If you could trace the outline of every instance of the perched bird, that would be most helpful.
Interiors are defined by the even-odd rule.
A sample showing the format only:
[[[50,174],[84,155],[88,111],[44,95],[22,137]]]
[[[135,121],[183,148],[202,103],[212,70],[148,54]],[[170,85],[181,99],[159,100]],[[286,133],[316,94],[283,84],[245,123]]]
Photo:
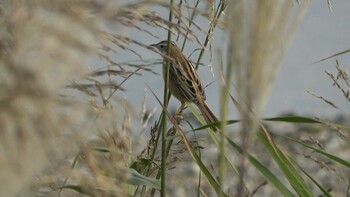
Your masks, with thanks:
[[[191,102],[197,105],[199,109],[204,117],[207,123],[211,123],[218,122],[218,119],[210,109],[205,100],[206,100],[205,92],[204,87],[196,71],[193,67],[189,61],[175,43],[171,41],[170,52],[168,58],[170,62],[169,65],[169,78],[168,87],[171,93],[180,101],[183,106],[187,102]],[[164,59],[166,59],[168,48],[168,41],[164,40],[156,44],[149,45],[154,47],[160,51],[164,55]],[[163,78],[165,78],[166,67],[163,65]],[[217,127],[213,126],[213,130],[216,131]]]

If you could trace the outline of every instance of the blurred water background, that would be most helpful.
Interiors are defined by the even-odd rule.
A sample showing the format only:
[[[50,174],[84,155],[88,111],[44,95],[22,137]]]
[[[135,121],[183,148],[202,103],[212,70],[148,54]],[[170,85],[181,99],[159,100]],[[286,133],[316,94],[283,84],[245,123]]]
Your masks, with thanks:
[[[333,87],[332,81],[325,75],[325,70],[330,71],[336,74],[335,63],[335,58],[315,64],[311,64],[321,59],[350,48],[350,16],[348,13],[350,6],[350,1],[332,1],[331,10],[329,8],[326,1],[312,1],[310,6],[301,24],[291,45],[288,49],[279,74],[275,81],[264,113],[266,117],[276,116],[280,114],[289,113],[321,117],[328,117],[343,114],[347,114],[349,107],[343,95],[338,89]],[[161,65],[155,65],[150,67],[160,75],[155,75],[144,71],[142,76],[135,77],[127,82],[124,86],[128,90],[123,96],[128,102],[141,104],[146,91],[146,104],[149,111],[157,107],[157,115],[161,111],[159,105],[147,87],[147,84],[160,99],[163,95],[163,81],[161,76]],[[206,89],[207,97],[207,101],[218,115],[219,105],[220,64],[218,52],[222,47],[226,47],[227,39],[224,32],[218,29],[214,31],[213,46],[213,60],[212,64],[214,73],[214,78],[207,66],[210,62],[210,54],[207,49],[205,56],[202,61],[203,66],[199,69],[199,73],[205,85],[212,84]],[[161,57],[157,54],[135,45],[135,51],[141,55],[142,59],[134,54],[126,53],[122,51],[115,57],[119,62],[133,62],[139,64],[145,64]],[[124,32],[129,36],[145,44],[151,44],[156,43],[167,38],[167,31],[159,29],[153,29],[145,25],[140,25],[159,38],[155,38],[141,31]],[[199,54],[198,50],[194,51],[200,46],[194,39],[187,42],[184,52],[191,60],[196,61]],[[346,70],[349,68],[350,54],[346,54],[337,57],[341,66]],[[306,91],[310,91],[318,95],[322,96],[336,104],[340,109],[336,109],[331,107],[323,101],[312,96]],[[164,18],[167,18],[167,13],[165,9],[158,7],[153,9],[162,14]],[[198,17],[197,21],[205,30],[207,27],[206,21]],[[177,101],[172,100],[171,105],[175,111],[180,104]],[[205,34],[197,33],[199,40],[203,43],[205,39]],[[236,118],[236,112],[233,106],[230,114],[230,118]],[[175,43],[182,45],[183,38],[181,38]],[[176,40],[175,35],[172,40]],[[225,54],[222,59],[226,59]],[[193,31],[197,31],[195,27]],[[234,96],[234,90],[232,90]]]

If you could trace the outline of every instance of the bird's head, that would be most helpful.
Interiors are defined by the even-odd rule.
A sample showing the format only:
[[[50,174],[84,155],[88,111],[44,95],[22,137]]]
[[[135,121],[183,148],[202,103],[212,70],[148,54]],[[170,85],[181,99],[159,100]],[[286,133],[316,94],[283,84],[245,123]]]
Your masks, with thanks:
[[[159,43],[150,45],[150,46],[155,48],[159,50],[159,51],[165,55],[167,54],[168,46],[168,41],[166,40],[164,40],[160,42]],[[176,44],[174,42],[170,42],[171,46],[171,49],[173,49],[177,48]]]

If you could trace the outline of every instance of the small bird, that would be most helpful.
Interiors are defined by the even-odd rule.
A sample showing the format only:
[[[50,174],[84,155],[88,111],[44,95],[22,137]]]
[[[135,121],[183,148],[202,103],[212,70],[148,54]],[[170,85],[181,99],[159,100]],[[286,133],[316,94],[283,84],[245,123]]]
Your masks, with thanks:
[[[181,103],[183,105],[187,102],[191,102],[197,105],[199,109],[204,117],[207,123],[214,123],[219,121],[213,112],[212,112],[206,102],[206,97],[204,87],[199,76],[193,66],[174,42],[171,42],[169,57],[170,58],[169,71],[169,82],[168,87],[170,91]],[[168,42],[169,41],[165,40],[155,44],[149,46],[154,47],[157,49],[166,57],[168,48]],[[163,64],[163,77],[165,81],[165,74],[166,68]],[[214,126],[211,128],[215,131],[218,131],[218,127]]]

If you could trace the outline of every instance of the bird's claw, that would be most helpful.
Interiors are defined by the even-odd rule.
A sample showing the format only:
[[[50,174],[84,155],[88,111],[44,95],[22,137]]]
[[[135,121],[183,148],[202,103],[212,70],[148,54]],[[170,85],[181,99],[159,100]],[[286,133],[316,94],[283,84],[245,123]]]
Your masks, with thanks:
[[[179,115],[175,115],[175,120],[177,124],[181,123],[179,122],[184,119],[183,116]]]

